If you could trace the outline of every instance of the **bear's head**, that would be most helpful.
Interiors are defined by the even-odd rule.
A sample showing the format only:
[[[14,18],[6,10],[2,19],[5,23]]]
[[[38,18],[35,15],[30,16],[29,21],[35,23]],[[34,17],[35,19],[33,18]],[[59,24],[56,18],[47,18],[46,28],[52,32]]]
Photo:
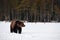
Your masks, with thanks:
[[[20,21],[16,21],[15,24],[16,25],[19,27],[25,27],[24,23]]]

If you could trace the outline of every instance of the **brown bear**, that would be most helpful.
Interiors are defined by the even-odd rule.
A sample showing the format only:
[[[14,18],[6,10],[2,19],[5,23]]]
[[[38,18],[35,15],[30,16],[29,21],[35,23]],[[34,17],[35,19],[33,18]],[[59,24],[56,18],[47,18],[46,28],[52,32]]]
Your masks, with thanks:
[[[25,27],[24,23],[18,20],[12,20],[10,27],[10,32],[12,33],[13,32],[17,33],[19,30],[19,32],[21,35],[22,27]]]

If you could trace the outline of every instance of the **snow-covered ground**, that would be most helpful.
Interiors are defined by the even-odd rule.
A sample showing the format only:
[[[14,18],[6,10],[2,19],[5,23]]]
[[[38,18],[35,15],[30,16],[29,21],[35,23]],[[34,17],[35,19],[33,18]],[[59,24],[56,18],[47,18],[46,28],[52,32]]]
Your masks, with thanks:
[[[23,23],[26,25],[22,30],[22,34],[17,34],[19,33],[15,34],[17,33],[10,33],[10,22],[4,22],[6,21],[1,22],[0,20],[0,40],[60,40],[60,23],[38,23],[40,22],[36,23],[31,23],[27,22]]]

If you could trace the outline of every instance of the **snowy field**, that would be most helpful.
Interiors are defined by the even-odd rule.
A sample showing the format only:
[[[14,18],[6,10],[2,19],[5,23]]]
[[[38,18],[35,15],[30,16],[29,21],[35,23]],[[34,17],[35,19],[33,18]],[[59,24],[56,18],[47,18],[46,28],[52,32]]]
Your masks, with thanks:
[[[0,20],[0,40],[60,40],[60,23],[38,23],[40,22],[36,23],[31,23],[27,22],[23,23],[26,25],[22,30],[22,34],[17,34],[19,33],[15,34],[17,33],[10,33],[10,22],[4,22],[6,21],[1,22]]]

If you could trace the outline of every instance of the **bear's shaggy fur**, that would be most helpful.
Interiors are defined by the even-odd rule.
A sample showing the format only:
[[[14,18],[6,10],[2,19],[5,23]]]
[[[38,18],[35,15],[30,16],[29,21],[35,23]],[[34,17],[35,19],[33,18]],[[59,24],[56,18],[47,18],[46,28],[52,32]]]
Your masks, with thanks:
[[[19,32],[21,35],[22,27],[25,27],[24,23],[18,20],[12,20],[10,26],[10,32],[12,33],[13,32],[17,33],[19,30]]]

